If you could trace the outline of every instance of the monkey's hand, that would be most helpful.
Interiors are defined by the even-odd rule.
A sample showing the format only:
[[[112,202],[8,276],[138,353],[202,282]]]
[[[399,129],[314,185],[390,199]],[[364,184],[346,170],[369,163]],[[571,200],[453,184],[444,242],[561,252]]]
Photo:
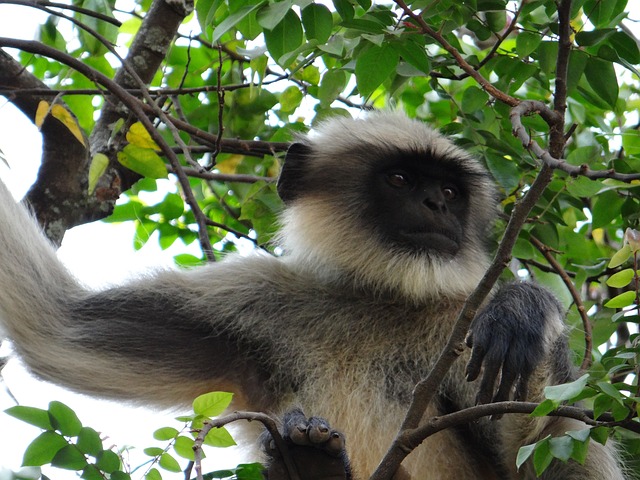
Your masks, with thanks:
[[[331,428],[327,421],[319,417],[306,417],[300,409],[296,408],[286,413],[283,418],[282,436],[286,443],[290,456],[293,461],[301,479],[308,480],[351,480],[351,473],[348,458],[346,453],[344,436]],[[275,445],[271,436],[266,431],[262,438],[264,450],[268,457],[266,476],[270,480],[288,480],[289,478],[282,456]]]
[[[466,369],[467,381],[474,381],[483,369],[482,377],[476,399],[477,404],[509,400],[513,391],[514,400],[523,400],[527,398],[528,382],[534,370],[546,356],[552,343],[562,337],[564,329],[562,308],[551,292],[533,283],[513,283],[502,287],[491,300],[478,314],[472,324],[466,339],[467,345],[472,348],[472,354]],[[500,376],[497,390],[494,386]]]

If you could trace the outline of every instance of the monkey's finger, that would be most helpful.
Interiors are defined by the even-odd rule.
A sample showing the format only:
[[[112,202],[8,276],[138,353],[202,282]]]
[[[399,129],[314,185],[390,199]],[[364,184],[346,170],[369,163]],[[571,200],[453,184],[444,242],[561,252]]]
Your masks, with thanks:
[[[486,353],[486,348],[479,346],[477,346],[472,349],[472,353],[469,361],[466,367],[465,376],[467,381],[472,381],[476,380],[481,370],[482,364],[484,360]]]
[[[476,403],[477,405],[490,403],[494,395],[495,383],[499,373],[501,366],[499,362],[491,362],[486,362],[480,386],[476,398]]]
[[[320,444],[325,442],[329,440],[331,436],[331,430],[327,421],[319,417],[311,417],[308,421],[308,426],[307,433],[309,440],[312,444]]]
[[[516,380],[518,376],[518,372],[511,366],[508,363],[504,365],[503,364],[501,377],[498,389],[493,399],[494,402],[506,401],[509,400],[511,391]]]
[[[514,396],[514,400],[519,401],[526,401],[528,394],[528,387],[529,375],[522,375],[517,383]]]
[[[465,344],[468,346],[466,347],[472,348],[473,346],[473,332],[474,331],[470,330],[467,333],[466,337],[465,335]]]
[[[324,450],[331,455],[336,456],[343,454],[345,447],[345,440],[343,435],[340,432],[332,431],[330,437],[324,446]]]

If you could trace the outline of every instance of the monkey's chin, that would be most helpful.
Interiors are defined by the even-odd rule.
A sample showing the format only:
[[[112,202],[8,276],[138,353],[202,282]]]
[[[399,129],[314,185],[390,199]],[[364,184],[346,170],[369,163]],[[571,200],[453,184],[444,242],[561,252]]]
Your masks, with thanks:
[[[458,242],[450,236],[439,232],[400,232],[400,237],[403,242],[409,244],[412,249],[417,249],[421,251],[453,256],[458,253],[460,247]]]

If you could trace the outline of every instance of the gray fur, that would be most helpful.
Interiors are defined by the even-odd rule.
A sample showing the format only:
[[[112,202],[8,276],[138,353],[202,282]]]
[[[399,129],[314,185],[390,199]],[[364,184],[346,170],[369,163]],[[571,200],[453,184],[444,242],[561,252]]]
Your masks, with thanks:
[[[232,390],[238,394],[235,407],[281,413],[293,405],[301,405],[308,414],[325,416],[333,427],[345,433],[354,470],[361,479],[370,474],[390,444],[404,415],[413,385],[428,372],[450,332],[451,326],[464,300],[482,276],[488,260],[483,242],[495,213],[495,191],[482,165],[432,129],[398,114],[376,114],[365,120],[331,120],[302,141],[313,153],[302,179],[308,191],[290,201],[282,217],[283,231],[280,239],[287,254],[278,259],[259,252],[247,257],[231,255],[219,263],[192,270],[164,271],[100,293],[83,289],[63,267],[27,212],[13,201],[5,186],[0,183],[0,325],[24,363],[41,378],[93,395],[164,407],[185,406],[197,395],[211,390]],[[441,256],[433,252],[390,249],[361,215],[363,173],[382,157],[406,150],[452,164],[469,180],[472,198],[462,248],[455,256]],[[533,478],[532,472],[512,472],[518,446],[553,433],[580,427],[577,422],[508,415],[498,422],[481,422],[464,432],[450,430],[429,438],[403,464],[414,479]],[[557,464],[548,479],[622,479],[613,448],[592,444],[587,466]],[[438,404],[430,407],[427,416],[474,405],[477,386],[463,379],[468,353],[454,365],[441,390]],[[552,307],[542,322],[543,358],[530,383],[530,400],[540,399],[542,389],[558,369],[549,356],[563,327],[559,312]]]

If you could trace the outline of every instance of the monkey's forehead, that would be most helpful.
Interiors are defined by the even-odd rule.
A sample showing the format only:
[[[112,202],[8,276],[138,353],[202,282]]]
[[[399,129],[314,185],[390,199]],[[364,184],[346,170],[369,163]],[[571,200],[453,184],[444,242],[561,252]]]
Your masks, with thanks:
[[[487,170],[467,152],[454,144],[451,140],[421,121],[412,119],[399,112],[372,112],[361,118],[334,117],[323,122],[311,131],[303,142],[311,146],[317,159],[324,159],[320,163],[343,160],[361,154],[363,158],[370,155],[384,156],[391,155],[396,158],[403,153],[412,156],[423,156],[429,159],[455,165],[465,172],[486,176]]]

